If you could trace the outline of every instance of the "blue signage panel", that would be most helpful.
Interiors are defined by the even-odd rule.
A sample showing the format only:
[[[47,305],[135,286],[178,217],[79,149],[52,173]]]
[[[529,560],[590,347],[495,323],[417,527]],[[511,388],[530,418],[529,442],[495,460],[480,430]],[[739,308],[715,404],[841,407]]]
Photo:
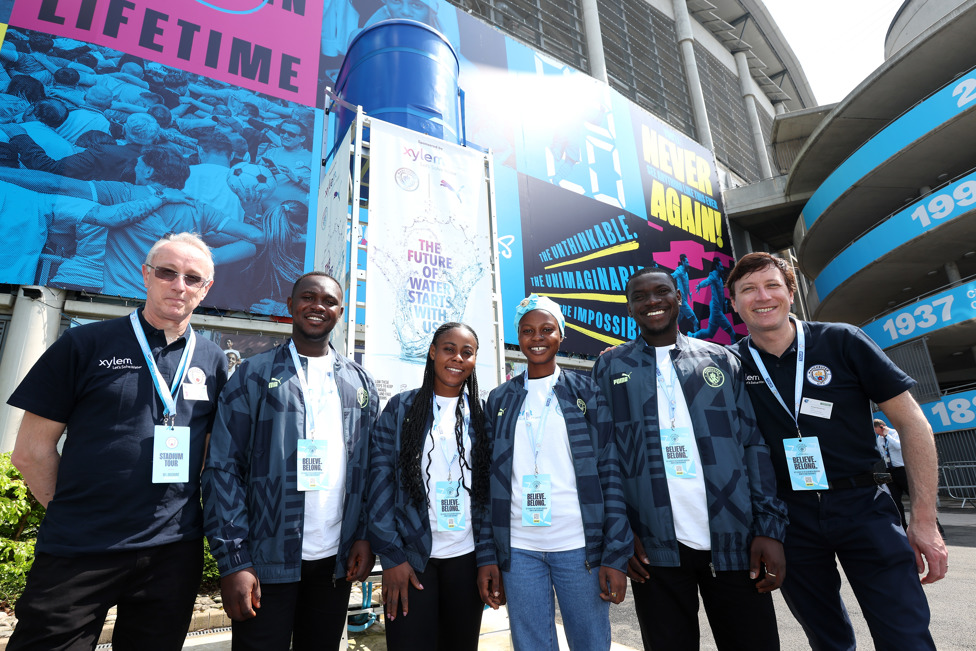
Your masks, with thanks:
[[[867,266],[894,250],[911,242],[916,238],[948,222],[963,216],[971,216],[976,199],[976,173],[972,173],[907,207],[853,243],[830,262],[814,281],[822,301],[841,284]]]
[[[862,146],[843,163],[823,182],[804,207],[801,217],[809,229],[824,211],[840,197],[874,169],[928,133],[976,106],[976,67],[959,79],[952,82],[904,114]]]
[[[907,306],[896,313],[889,314],[863,327],[864,331],[883,349],[927,334],[944,327],[976,319],[976,280],[956,287]]]

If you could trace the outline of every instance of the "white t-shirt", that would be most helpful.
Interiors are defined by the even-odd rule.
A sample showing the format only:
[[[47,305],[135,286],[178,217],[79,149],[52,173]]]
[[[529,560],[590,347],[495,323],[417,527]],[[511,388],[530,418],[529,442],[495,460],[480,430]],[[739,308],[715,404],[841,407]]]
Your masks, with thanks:
[[[557,366],[555,373],[547,378],[526,379],[527,395],[515,429],[511,483],[512,492],[511,511],[511,547],[533,551],[566,551],[585,547],[585,536],[576,482],[576,475],[565,422],[556,397],[550,393],[561,371]],[[540,446],[537,461],[539,474],[549,474],[551,482],[551,497],[552,525],[547,527],[523,526],[522,518],[523,476],[535,474],[536,459],[526,423],[527,418],[533,427],[533,432],[538,432],[535,443]]]
[[[451,558],[474,552],[473,526],[471,520],[471,496],[460,483],[462,468],[455,432],[457,398],[435,396],[434,420],[439,426],[426,437],[421,462],[428,499],[428,516],[432,533],[432,543],[431,558]],[[448,481],[448,477],[465,500],[465,529],[461,531],[439,531],[436,506],[436,483]],[[464,456],[467,466],[471,464],[471,439],[466,427],[463,436]],[[464,484],[471,488],[471,476],[467,468],[463,468]],[[466,421],[470,413],[466,395],[465,413]]]
[[[692,435],[688,451],[697,471],[695,478],[682,478],[667,476],[668,486],[674,521],[676,537],[680,543],[697,550],[709,550],[711,546],[706,494],[701,460],[692,422],[685,398],[675,374],[669,351],[676,346],[655,347],[657,365],[661,373],[657,380],[657,396],[659,424],[662,431],[671,427],[671,414],[669,404],[669,395],[675,400],[674,428],[688,428]]]
[[[324,457],[327,469],[327,484],[322,490],[305,491],[305,499],[302,556],[303,560],[317,560],[335,555],[338,551],[345,489],[346,453],[342,420],[342,409],[334,374],[335,358],[330,348],[328,355],[317,357],[308,357],[308,407],[313,410],[314,434],[306,429],[306,437],[326,441],[326,453]]]

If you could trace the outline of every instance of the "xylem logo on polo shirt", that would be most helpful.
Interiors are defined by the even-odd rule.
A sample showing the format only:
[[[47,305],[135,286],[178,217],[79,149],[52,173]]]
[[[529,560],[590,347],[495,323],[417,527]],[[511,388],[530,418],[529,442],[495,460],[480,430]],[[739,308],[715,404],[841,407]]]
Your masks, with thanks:
[[[753,374],[745,373],[745,381],[747,385],[765,384],[761,376],[757,374]]]
[[[111,370],[134,369],[138,369],[142,368],[142,364],[136,366],[131,358],[118,358],[113,356],[111,359],[98,359],[98,366],[101,368],[105,368]]]

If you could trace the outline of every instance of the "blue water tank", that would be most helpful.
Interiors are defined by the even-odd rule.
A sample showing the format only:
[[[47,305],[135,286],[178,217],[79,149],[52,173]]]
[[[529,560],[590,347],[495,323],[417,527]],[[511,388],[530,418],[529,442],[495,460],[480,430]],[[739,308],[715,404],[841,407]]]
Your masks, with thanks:
[[[428,25],[413,20],[393,19],[379,22],[362,30],[351,43],[338,73],[335,93],[351,105],[361,105],[369,116],[457,144],[464,144],[458,80],[459,72],[458,58],[452,46],[442,34]],[[355,116],[355,111],[337,103],[335,141],[343,135]]]

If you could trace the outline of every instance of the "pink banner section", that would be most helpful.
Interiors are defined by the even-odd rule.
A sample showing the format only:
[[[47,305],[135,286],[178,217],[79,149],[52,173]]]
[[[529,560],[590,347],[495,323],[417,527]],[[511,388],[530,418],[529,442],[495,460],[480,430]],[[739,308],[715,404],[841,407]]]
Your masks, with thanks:
[[[17,0],[9,24],[105,46],[180,69],[200,74],[241,87],[310,106],[315,106],[323,5],[323,0]]]

